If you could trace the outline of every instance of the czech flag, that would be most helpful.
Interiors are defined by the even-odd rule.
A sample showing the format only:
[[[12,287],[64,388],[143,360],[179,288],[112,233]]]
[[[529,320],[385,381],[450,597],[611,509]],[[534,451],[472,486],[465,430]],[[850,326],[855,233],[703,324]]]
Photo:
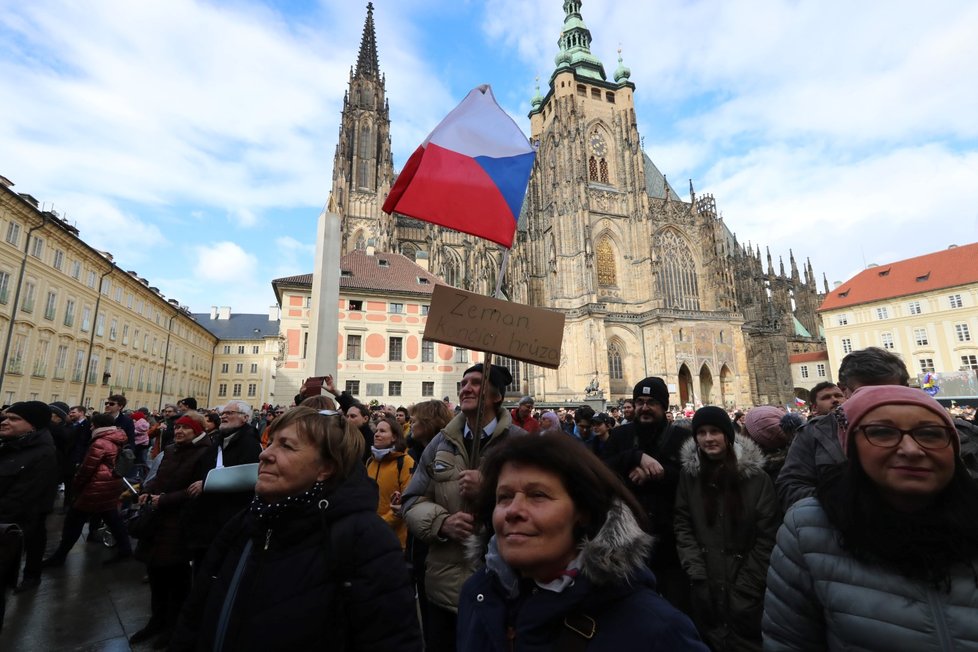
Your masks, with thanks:
[[[806,405],[806,401],[800,398],[796,397],[795,400],[795,405],[800,407]]]
[[[465,98],[429,135],[408,160],[383,205],[384,213],[395,212],[483,238],[511,249],[535,154],[535,150],[519,127],[497,104],[489,85],[481,85],[470,92]]]

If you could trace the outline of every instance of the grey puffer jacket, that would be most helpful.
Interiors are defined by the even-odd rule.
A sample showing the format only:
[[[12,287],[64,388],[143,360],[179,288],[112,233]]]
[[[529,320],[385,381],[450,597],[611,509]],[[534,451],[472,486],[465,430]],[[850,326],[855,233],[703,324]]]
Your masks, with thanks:
[[[426,567],[426,585],[428,600],[443,609],[457,611],[459,590],[474,570],[474,566],[466,560],[463,544],[439,535],[443,523],[451,515],[466,507],[459,491],[458,481],[461,472],[470,468],[470,461],[463,437],[466,416],[460,413],[438,434],[434,437],[425,449],[402,499],[404,519],[413,535],[429,545]],[[496,412],[497,423],[491,437],[482,443],[482,459],[509,435],[527,435],[525,430],[513,425],[508,410],[500,409]]]
[[[761,620],[767,568],[781,514],[773,483],[764,469],[765,458],[758,446],[745,436],[737,436],[734,445],[737,462],[738,485],[743,510],[738,525],[726,510],[723,496],[718,500],[715,523],[709,523],[704,502],[704,487],[701,479],[702,467],[695,440],[690,439],[681,450],[682,468],[676,502],[674,524],[678,552],[683,568],[698,590],[693,590],[693,616],[701,634],[714,650],[760,650]]]
[[[816,498],[807,498],[797,503],[787,514],[778,535],[768,574],[763,623],[764,649],[772,651],[883,650],[890,652],[919,652],[965,650],[978,650],[978,587],[972,570],[963,566],[953,575],[950,592],[942,591],[924,583],[911,581],[883,567],[856,560],[838,544],[838,534]]]

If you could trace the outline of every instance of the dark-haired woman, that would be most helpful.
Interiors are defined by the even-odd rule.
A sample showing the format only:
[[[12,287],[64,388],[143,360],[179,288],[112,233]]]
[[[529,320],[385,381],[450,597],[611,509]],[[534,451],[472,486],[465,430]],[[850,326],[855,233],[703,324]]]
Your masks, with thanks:
[[[271,425],[271,445],[261,453],[256,495],[251,507],[228,523],[212,546],[170,645],[171,650],[227,651],[304,650],[421,650],[421,642],[413,595],[406,566],[396,537],[377,515],[377,488],[367,477],[361,459],[363,443],[361,435],[338,413],[296,406]]]
[[[885,649],[892,652],[978,649],[978,494],[960,459],[958,435],[944,407],[918,389],[889,385],[861,387],[843,406],[848,425],[839,435],[848,459],[827,476],[814,497],[797,502],[787,513],[771,558],[763,626],[766,650],[824,650]]]
[[[682,467],[674,516],[674,527],[680,561],[690,580],[694,621],[706,642],[716,651],[731,650],[759,651],[761,647],[761,622],[767,568],[780,516],[780,509],[772,482],[764,470],[764,456],[754,442],[743,436],[735,436],[732,421],[724,409],[712,405],[698,409],[692,420],[693,438],[684,445],[681,455]]]
[[[411,478],[414,466],[414,459],[405,453],[407,445],[400,425],[395,418],[385,417],[377,423],[371,450],[371,456],[366,465],[368,476],[377,483],[379,492],[377,513],[398,537],[402,548],[406,546],[408,529],[401,515],[401,497]]]
[[[549,433],[536,437],[511,437],[484,462],[482,491],[477,504],[476,522],[482,526],[484,566],[465,583],[460,598],[456,648],[470,652],[498,650],[706,650],[690,621],[655,591],[655,579],[645,565],[653,540],[642,528],[643,511],[621,482],[594,455],[581,455],[580,443],[562,434]]]

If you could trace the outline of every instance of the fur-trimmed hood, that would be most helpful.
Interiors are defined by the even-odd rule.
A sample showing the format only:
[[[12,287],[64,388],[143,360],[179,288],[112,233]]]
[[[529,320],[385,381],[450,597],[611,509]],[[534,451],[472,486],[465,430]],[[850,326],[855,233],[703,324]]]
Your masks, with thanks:
[[[631,511],[623,502],[615,499],[604,523],[593,539],[585,539],[579,546],[580,553],[577,559],[582,574],[596,585],[616,584],[628,581],[645,567],[654,541],[652,536],[642,530]],[[480,534],[471,536],[466,543],[466,557],[476,566],[483,566],[496,575],[508,591],[518,591],[519,574],[508,566],[499,554],[494,535],[490,537],[484,528]]]
[[[765,457],[760,448],[748,437],[741,435],[735,435],[734,451],[737,459],[738,475],[742,478],[747,478],[764,472]],[[680,454],[683,471],[697,477],[701,470],[701,460],[697,452],[697,444],[694,436],[685,443]]]

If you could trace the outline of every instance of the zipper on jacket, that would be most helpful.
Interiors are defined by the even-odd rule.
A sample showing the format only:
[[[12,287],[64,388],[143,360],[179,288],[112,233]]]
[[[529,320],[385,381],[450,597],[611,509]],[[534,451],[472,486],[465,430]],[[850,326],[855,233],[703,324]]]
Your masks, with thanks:
[[[508,647],[511,652],[515,652],[516,628],[511,625],[507,625],[506,634],[506,638],[508,643]]]
[[[952,650],[954,647],[950,637],[943,607],[940,600],[932,588],[927,588],[928,601],[932,611],[936,630],[941,650]]]
[[[272,531],[270,528],[266,533],[265,541],[263,550],[265,551],[269,550],[270,540],[272,536]]]

